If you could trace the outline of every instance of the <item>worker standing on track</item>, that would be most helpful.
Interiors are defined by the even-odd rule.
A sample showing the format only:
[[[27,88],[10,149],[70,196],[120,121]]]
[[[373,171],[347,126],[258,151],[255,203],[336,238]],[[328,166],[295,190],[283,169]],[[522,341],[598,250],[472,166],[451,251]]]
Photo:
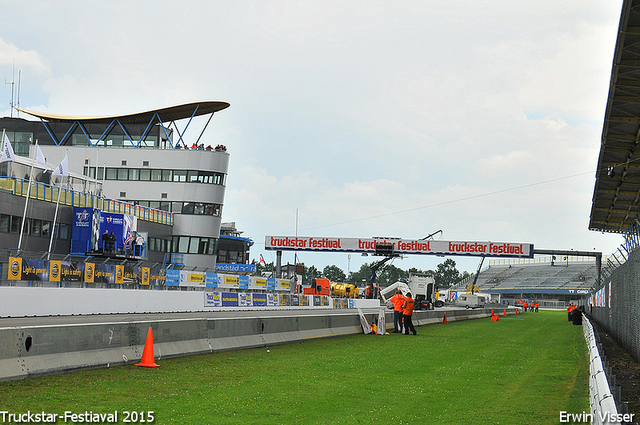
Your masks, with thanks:
[[[403,305],[405,301],[405,297],[402,294],[400,290],[397,290],[396,294],[392,296],[389,300],[394,306],[394,333],[402,333],[403,329],[402,321],[403,317]]]
[[[403,307],[403,311],[404,333],[405,335],[409,335],[409,331],[413,332],[413,335],[418,335],[412,323],[411,317],[413,312],[414,306],[414,301],[411,296],[411,292],[408,292],[402,307]]]
[[[522,311],[525,312],[527,311],[528,303],[525,301],[523,305],[524,310]]]

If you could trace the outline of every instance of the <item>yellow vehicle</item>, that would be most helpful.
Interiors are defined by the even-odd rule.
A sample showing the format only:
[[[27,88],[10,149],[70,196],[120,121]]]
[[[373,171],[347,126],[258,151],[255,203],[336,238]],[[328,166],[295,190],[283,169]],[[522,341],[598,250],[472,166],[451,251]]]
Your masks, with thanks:
[[[359,292],[358,288],[352,284],[331,282],[331,296],[350,298],[356,298]]]

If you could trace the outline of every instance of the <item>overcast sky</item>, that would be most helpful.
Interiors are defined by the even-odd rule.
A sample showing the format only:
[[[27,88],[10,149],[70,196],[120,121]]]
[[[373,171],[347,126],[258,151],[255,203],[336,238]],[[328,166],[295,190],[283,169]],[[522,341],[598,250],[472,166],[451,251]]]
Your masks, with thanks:
[[[276,253],[264,250],[264,235],[295,235],[308,236],[357,237],[385,236],[417,239],[442,229],[435,239],[533,243],[539,249],[597,250],[611,255],[623,238],[587,230],[613,55],[622,2],[582,0],[390,1],[164,1],[62,1],[4,2],[0,22],[0,71],[6,82],[20,79],[20,107],[34,111],[89,116],[131,113],[189,102],[212,100],[228,101],[231,107],[215,115],[205,135],[205,144],[225,144],[231,156],[223,219],[232,222],[255,242],[251,257],[273,260]],[[372,257],[300,252],[300,260],[321,269],[329,263],[354,272]],[[444,258],[413,256],[393,263],[400,268],[434,269]],[[5,84],[0,101],[1,115],[10,115],[11,85]],[[453,257],[460,269],[474,272],[480,259]],[[284,253],[284,262],[294,262],[293,254]]]

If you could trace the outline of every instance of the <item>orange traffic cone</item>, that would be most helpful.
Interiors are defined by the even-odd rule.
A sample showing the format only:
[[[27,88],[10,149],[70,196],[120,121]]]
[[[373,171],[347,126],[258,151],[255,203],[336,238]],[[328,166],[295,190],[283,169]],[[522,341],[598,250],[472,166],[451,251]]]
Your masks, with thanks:
[[[520,309],[516,308],[515,314],[518,315],[518,310]]]
[[[505,308],[503,315],[505,318],[507,315],[506,311],[507,311]]]
[[[444,324],[448,324],[446,313],[445,311],[444,314],[444,318],[442,323]]]
[[[492,308],[491,314],[492,318],[494,315],[494,311]]]
[[[499,320],[499,316],[492,316],[492,321],[497,321]]]
[[[153,336],[152,331],[152,327],[149,328],[143,352],[142,358],[140,363],[136,364],[136,366],[147,367],[159,367],[159,365],[155,364],[154,359]]]

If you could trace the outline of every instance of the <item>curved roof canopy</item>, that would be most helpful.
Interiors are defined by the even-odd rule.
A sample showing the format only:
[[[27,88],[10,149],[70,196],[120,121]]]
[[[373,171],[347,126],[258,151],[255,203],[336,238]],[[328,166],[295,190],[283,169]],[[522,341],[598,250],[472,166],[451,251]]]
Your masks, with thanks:
[[[595,186],[592,201],[589,229],[606,232],[626,233],[639,217],[640,197],[640,0],[624,0],[621,15],[613,62],[608,100],[605,114]]]
[[[157,115],[164,122],[176,121],[217,112],[230,106],[228,102],[214,101],[196,102],[142,112],[133,114],[112,116],[94,117],[67,116],[35,112],[22,109],[17,110],[50,122],[71,122],[94,123],[109,123],[116,119],[125,124],[147,124]]]
[[[184,134],[195,116],[210,115],[196,143],[200,140],[214,113],[229,107],[229,103],[217,101],[190,103],[132,114],[112,116],[94,117],[67,116],[42,113],[19,109],[17,110],[39,118],[55,144],[59,146],[67,143],[76,130],[80,129],[87,139],[89,146],[98,146],[110,133],[116,127],[120,127],[123,133],[133,147],[141,147],[151,128],[154,124],[159,124],[164,132],[163,140],[168,141],[173,149],[183,143]],[[139,140],[134,140],[126,128],[127,125],[146,125],[146,129],[140,136]],[[86,128],[88,124],[104,125],[104,132],[97,138],[91,138]],[[52,128],[52,123],[60,123],[64,126],[68,124],[65,134],[60,138]],[[169,132],[171,127],[175,127],[179,136],[177,142],[171,138]],[[182,132],[177,128],[176,121],[189,119]],[[164,123],[169,123],[168,127]]]

